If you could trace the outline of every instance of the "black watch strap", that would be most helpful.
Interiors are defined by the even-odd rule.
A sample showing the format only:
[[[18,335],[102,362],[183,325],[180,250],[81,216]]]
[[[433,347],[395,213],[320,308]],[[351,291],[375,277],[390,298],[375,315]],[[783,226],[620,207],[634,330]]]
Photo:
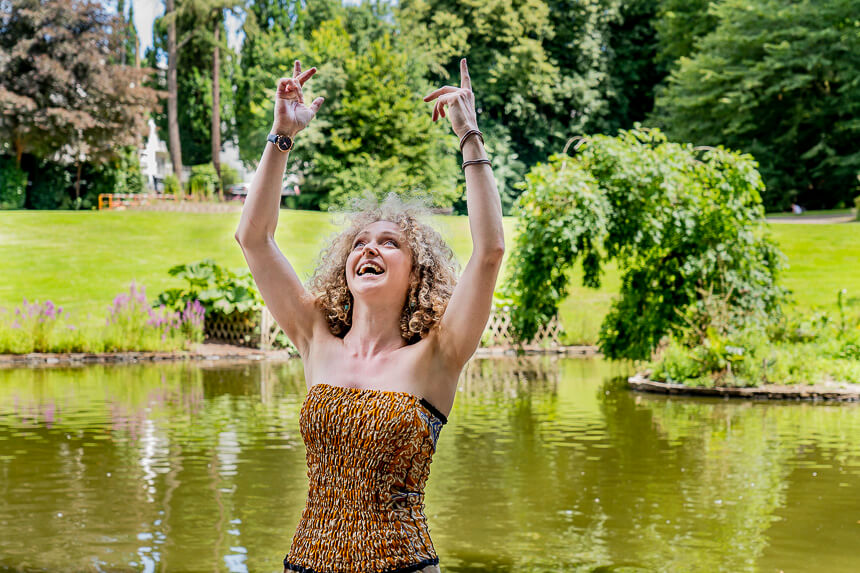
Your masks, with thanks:
[[[267,141],[271,142],[275,145],[277,149],[283,152],[286,152],[292,149],[294,141],[290,136],[271,133],[267,136]]]

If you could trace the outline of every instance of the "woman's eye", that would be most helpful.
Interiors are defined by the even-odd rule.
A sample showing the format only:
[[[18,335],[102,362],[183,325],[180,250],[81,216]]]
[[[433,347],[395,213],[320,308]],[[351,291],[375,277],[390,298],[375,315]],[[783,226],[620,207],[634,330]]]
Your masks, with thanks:
[[[385,242],[390,243],[391,243],[396,247],[397,247],[397,243],[394,241],[389,239],[389,240]]]

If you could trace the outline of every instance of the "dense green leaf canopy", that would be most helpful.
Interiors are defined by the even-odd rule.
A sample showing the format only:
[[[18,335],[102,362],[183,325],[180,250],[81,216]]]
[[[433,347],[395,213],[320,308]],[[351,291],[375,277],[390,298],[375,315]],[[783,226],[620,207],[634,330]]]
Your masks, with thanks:
[[[571,267],[581,259],[586,286],[598,287],[602,264],[615,259],[622,272],[622,289],[601,327],[600,349],[611,358],[647,359],[662,337],[683,325],[685,312],[700,301],[703,288],[726,297],[736,317],[750,322],[778,312],[786,293],[776,282],[784,259],[767,233],[760,193],[764,187],[752,157],[721,148],[697,149],[688,144],[670,143],[659,130],[633,129],[614,137],[599,135],[583,139],[574,158],[559,153],[530,171],[517,204],[520,226],[510,267],[513,271],[502,289],[513,303],[513,328],[518,337],[527,341],[557,310],[558,303],[565,297]]]
[[[718,21],[715,29],[698,43],[695,55],[681,59],[678,68],[672,73],[667,89],[657,101],[654,118],[674,139],[709,145],[720,144],[750,152],[759,162],[767,187],[764,203],[782,210],[795,201],[808,208],[848,207],[857,191],[860,168],[860,82],[860,6],[856,0],[825,0],[790,2],[783,0],[728,0],[713,4],[712,12]]]

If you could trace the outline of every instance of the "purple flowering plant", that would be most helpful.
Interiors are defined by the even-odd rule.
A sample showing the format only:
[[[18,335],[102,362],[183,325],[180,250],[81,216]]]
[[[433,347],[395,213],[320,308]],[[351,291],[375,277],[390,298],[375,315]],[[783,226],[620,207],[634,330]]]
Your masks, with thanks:
[[[32,339],[33,351],[38,352],[48,351],[50,334],[58,324],[63,308],[55,305],[52,301],[48,300],[43,303],[36,301],[30,302],[24,297],[21,306],[15,308],[10,326],[13,332],[22,338],[26,337]]]
[[[145,286],[136,284],[133,280],[127,292],[119,293],[107,308],[108,313],[103,325],[74,325],[65,311],[50,300],[43,302],[30,302],[25,298],[19,307],[11,309],[0,308],[0,353],[26,354],[32,352],[88,352],[172,350],[186,347],[187,343],[203,342],[205,306],[198,300],[189,300],[182,309],[174,310],[164,306],[154,308],[147,300]]]
[[[137,349],[151,346],[143,341],[157,334],[157,344],[171,346],[180,341],[201,342],[203,338],[204,310],[200,301],[190,301],[182,311],[174,311],[163,305],[153,309],[147,302],[145,286],[132,282],[127,293],[120,293],[114,299],[105,323],[107,327],[114,330],[124,346],[129,346]]]

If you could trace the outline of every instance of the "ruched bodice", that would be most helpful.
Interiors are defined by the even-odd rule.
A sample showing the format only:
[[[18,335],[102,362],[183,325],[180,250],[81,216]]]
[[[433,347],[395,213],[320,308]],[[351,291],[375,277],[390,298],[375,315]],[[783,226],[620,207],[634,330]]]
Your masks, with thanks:
[[[299,423],[307,454],[309,491],[305,507],[284,564],[287,569],[308,573],[342,572],[347,573],[408,573],[438,562],[424,514],[424,486],[429,476],[429,468],[441,428],[448,420],[425,399],[406,392],[349,388],[316,383],[309,391],[302,406]]]

